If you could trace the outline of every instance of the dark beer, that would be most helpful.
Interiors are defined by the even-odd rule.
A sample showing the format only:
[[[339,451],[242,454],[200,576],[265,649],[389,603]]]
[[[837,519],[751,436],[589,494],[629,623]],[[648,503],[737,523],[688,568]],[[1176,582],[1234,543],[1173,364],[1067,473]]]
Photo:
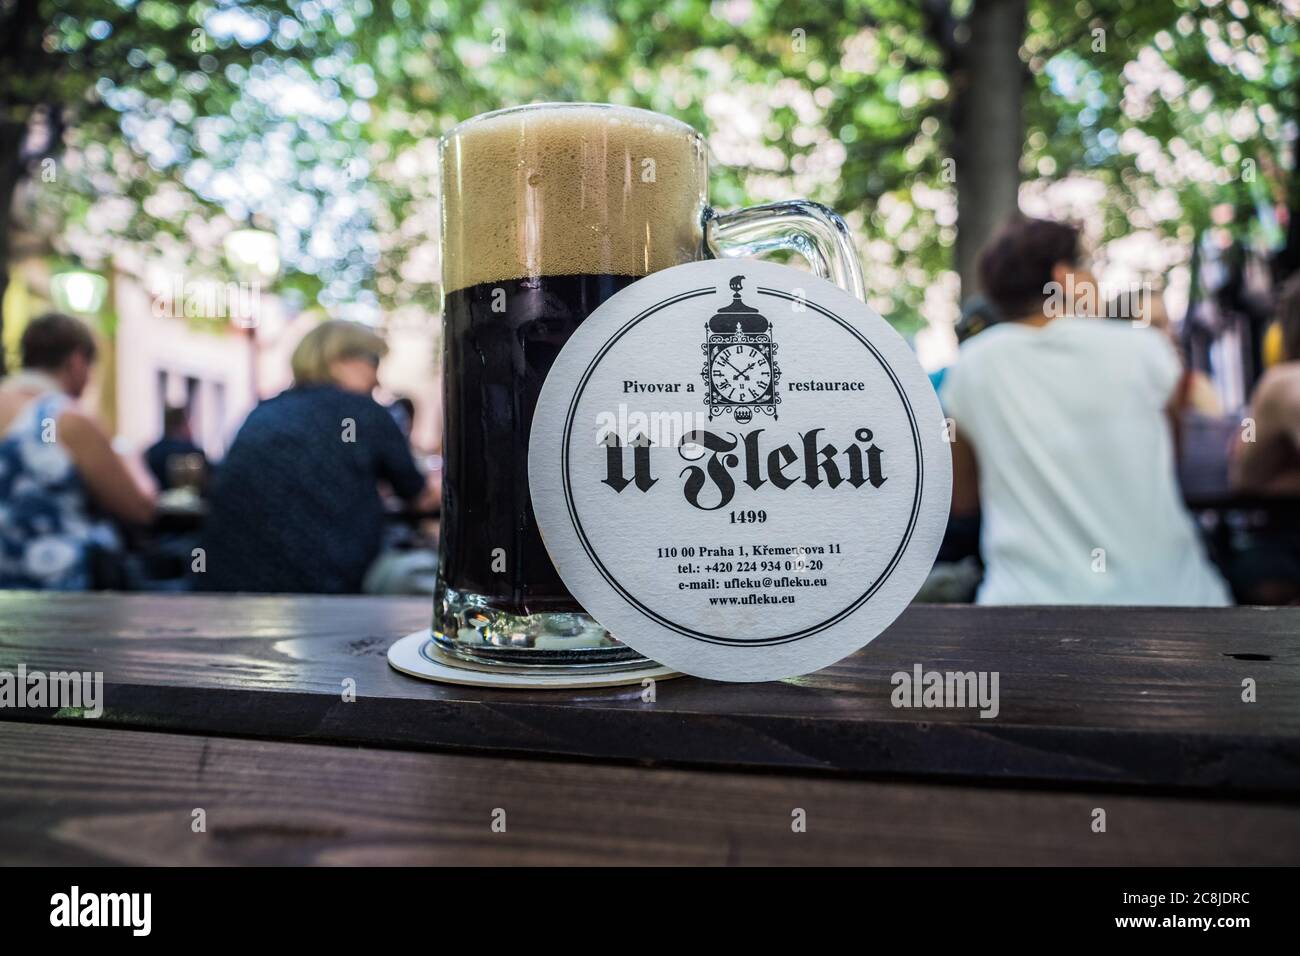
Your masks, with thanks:
[[[444,310],[445,360],[457,370],[457,385],[445,393],[444,488],[442,574],[451,589],[486,597],[493,607],[518,615],[581,611],[550,562],[533,517],[528,484],[527,449],[534,408],[549,368],[573,331],[602,302],[635,280],[627,275],[544,276],[481,284],[448,294]],[[493,312],[493,302],[504,302],[504,311]]]

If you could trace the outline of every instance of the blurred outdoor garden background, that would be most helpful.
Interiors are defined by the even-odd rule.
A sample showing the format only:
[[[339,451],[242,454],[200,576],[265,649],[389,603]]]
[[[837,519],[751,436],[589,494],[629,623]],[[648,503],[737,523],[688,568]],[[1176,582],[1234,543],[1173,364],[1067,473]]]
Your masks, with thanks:
[[[1215,0],[846,0],[630,0],[498,3],[475,0],[311,0],[249,3],[110,0],[0,0],[0,277],[5,365],[12,370],[25,324],[52,307],[87,318],[100,338],[100,364],[87,401],[108,425],[120,453],[136,456],[162,434],[166,406],[187,408],[194,441],[216,462],[254,404],[289,385],[288,357],[302,334],[325,318],[351,319],[379,328],[391,347],[380,373],[387,397],[412,399],[415,448],[436,456],[441,422],[436,369],[440,309],[436,151],[439,134],[476,113],[534,101],[609,101],[669,113],[705,132],[713,155],[712,200],[721,208],[802,196],[830,205],[851,224],[863,262],[870,302],[912,341],[926,368],[947,366],[957,353],[954,327],[974,286],[975,254],[1014,210],[1081,223],[1104,292],[1145,284],[1162,293],[1176,328],[1190,336],[1203,315],[1202,357],[1226,412],[1242,408],[1265,360],[1270,295],[1300,256],[1295,222],[1300,4]]]

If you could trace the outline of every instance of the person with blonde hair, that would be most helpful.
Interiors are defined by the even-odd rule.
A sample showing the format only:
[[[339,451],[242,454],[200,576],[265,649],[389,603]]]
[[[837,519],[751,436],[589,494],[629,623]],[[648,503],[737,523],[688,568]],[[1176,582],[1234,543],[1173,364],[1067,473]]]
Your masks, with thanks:
[[[290,359],[295,387],[334,384],[347,390],[368,394],[378,385],[376,374],[379,362],[387,352],[387,345],[375,331],[358,323],[332,319],[322,323],[302,338]]]
[[[292,355],[293,387],[258,405],[245,421],[216,477],[203,542],[203,561],[195,564],[195,587],[201,590],[258,592],[359,593],[366,571],[381,550],[384,520],[380,482],[404,499],[415,500],[426,494],[426,483],[394,418],[370,396],[378,384],[378,367],[388,348],[377,332],[357,323],[334,320],[322,323],[305,336]]]

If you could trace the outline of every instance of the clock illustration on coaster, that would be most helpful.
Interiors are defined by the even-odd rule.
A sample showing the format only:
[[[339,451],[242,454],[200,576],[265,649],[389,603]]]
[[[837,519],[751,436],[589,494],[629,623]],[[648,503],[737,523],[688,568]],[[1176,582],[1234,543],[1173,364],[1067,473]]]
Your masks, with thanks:
[[[706,325],[706,341],[702,347],[706,359],[701,373],[705,381],[705,401],[709,408],[709,419],[730,413],[740,425],[751,421],[755,413],[777,416],[777,406],[781,400],[777,388],[781,373],[775,357],[778,346],[773,342],[771,321],[740,299],[744,276],[734,276],[729,284],[733,294],[732,301],[719,309]]]

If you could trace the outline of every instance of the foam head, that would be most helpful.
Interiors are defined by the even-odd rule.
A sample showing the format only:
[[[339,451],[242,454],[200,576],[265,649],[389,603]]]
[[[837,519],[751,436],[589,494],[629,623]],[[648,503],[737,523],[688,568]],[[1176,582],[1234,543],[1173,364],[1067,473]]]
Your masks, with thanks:
[[[441,157],[443,281],[447,292],[479,284],[534,276],[599,274],[639,276],[702,257],[702,214],[708,185],[704,142],[688,125],[644,110],[592,104],[563,104],[505,110],[477,118],[455,128],[444,138]]]

